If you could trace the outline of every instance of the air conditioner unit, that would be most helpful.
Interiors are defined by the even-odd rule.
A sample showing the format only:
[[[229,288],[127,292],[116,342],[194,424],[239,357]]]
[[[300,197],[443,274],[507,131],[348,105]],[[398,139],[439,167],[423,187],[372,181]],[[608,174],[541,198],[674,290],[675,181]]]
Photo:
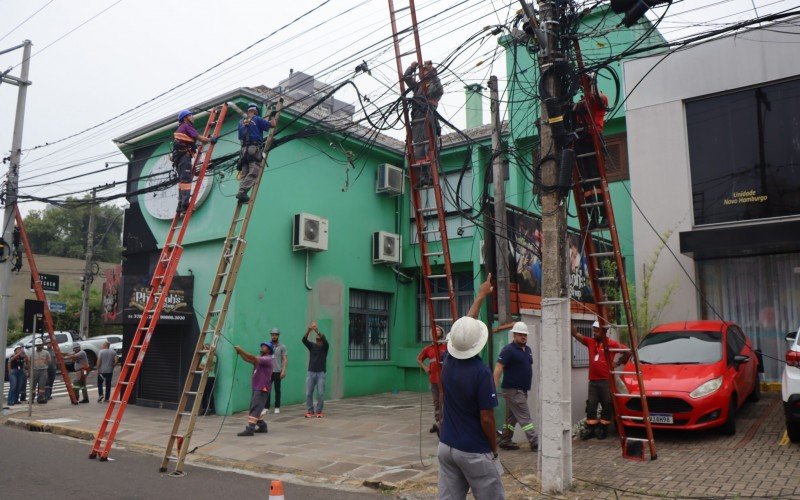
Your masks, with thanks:
[[[402,261],[402,242],[400,234],[389,233],[384,231],[373,232],[373,264],[400,264]]]
[[[376,193],[386,193],[392,196],[402,195],[404,191],[404,178],[403,169],[390,164],[379,164],[377,168],[376,189]]]
[[[322,217],[317,216],[305,213],[294,214],[293,225],[293,239],[292,243],[294,251],[303,250],[320,251],[328,249],[328,220]]]

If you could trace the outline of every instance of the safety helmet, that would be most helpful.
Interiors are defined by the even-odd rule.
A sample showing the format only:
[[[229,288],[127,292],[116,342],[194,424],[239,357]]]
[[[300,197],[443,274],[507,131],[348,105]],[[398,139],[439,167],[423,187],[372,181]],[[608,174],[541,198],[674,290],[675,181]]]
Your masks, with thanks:
[[[517,333],[525,335],[529,335],[528,325],[523,322],[515,322],[511,330],[512,333]]]
[[[257,114],[259,109],[259,108],[257,104],[252,102],[247,104],[247,111],[251,110],[252,109],[256,111]]]
[[[79,350],[81,349],[81,345],[79,343],[75,342],[72,346],[73,350]]]
[[[37,338],[36,340],[35,338],[34,345],[36,346],[43,345],[43,342],[41,338]]]
[[[182,123],[187,116],[193,115],[193,114],[190,110],[186,109],[184,109],[179,113],[178,118],[179,123]]]
[[[600,327],[599,321],[597,320],[595,320],[592,325],[592,328],[595,329],[599,329]]]
[[[448,351],[453,358],[462,359],[467,359],[472,357],[479,353],[485,345],[488,339],[488,329],[484,323],[469,316],[466,316],[459,319],[452,325],[448,340]]]

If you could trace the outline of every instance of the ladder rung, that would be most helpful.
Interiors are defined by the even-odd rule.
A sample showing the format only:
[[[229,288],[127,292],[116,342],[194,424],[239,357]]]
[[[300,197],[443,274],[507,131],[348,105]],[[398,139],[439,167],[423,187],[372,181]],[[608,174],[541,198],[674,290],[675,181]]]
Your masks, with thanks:
[[[588,255],[591,257],[611,257],[615,256],[615,252],[596,252],[598,253],[592,253]]]
[[[417,168],[431,165],[431,161],[429,160],[424,160],[412,164],[411,167],[413,168]]]
[[[126,363],[126,366],[133,367],[137,365],[134,363]]]
[[[601,179],[603,178],[599,177],[597,178],[583,179],[580,181],[582,185],[583,184],[592,184],[603,180]]]
[[[213,310],[212,312],[211,310],[209,314],[213,315],[218,314],[222,312],[222,310]]]
[[[441,301],[450,300],[450,297],[448,296],[444,297],[431,297],[430,300],[435,301]]]
[[[649,442],[649,440],[644,438],[625,437],[626,440],[641,442]]]
[[[602,281],[606,282],[611,281],[617,281],[618,278],[617,277],[609,276],[607,277],[599,277],[598,276],[597,281]]]
[[[625,420],[642,421],[644,420],[643,417],[633,416],[622,415],[620,418]]]
[[[438,211],[438,208],[436,207],[429,207],[425,208],[418,208],[417,211],[420,212],[433,212]]]
[[[196,391],[190,391],[185,393],[188,395],[193,395],[195,396],[199,393]]]
[[[178,413],[182,416],[190,416],[193,414],[190,412],[180,412]]]
[[[413,123],[417,123],[423,121],[424,121],[427,119],[424,117],[420,118],[415,118],[411,119],[412,124]]]
[[[623,301],[601,301],[597,303],[600,305],[619,305],[623,304]]]
[[[125,385],[130,384],[130,381],[119,381],[116,383]]]
[[[438,252],[430,252],[422,254],[426,257],[433,256],[442,256],[444,253],[440,251]]]
[[[203,372],[203,370],[193,370],[192,373],[197,374],[202,374]]]
[[[217,277],[218,276],[225,276],[229,274],[229,271],[225,271],[221,273],[218,273]]]
[[[595,152],[591,152],[589,153],[585,153],[577,155],[576,154],[576,158],[583,158],[587,157],[596,156],[596,154]]]
[[[603,206],[606,204],[603,202],[589,202],[591,203],[586,203],[579,205],[583,208],[587,208],[594,207]]]
[[[234,219],[233,221],[234,223],[239,222],[245,220],[246,217],[242,217],[240,218]]]
[[[436,318],[435,317],[434,322],[450,322],[454,320],[451,318]]]
[[[436,275],[428,275],[427,278],[430,279],[446,278],[447,275],[445,274],[438,274]]]
[[[428,230],[424,230],[420,232],[423,234],[427,234],[440,233],[440,231],[437,227],[436,229]]]
[[[631,349],[627,348],[609,348],[608,351],[611,352],[631,352]]]

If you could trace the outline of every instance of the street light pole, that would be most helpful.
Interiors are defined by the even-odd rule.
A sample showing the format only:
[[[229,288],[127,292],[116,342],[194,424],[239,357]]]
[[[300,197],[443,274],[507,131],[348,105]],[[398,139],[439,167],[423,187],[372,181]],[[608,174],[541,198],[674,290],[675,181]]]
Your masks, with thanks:
[[[81,340],[85,340],[88,338],[89,320],[89,303],[91,286],[93,279],[93,249],[94,243],[95,221],[96,188],[92,190],[92,199],[89,208],[89,219],[88,223],[84,273],[83,282],[82,309],[81,307],[79,332]]]

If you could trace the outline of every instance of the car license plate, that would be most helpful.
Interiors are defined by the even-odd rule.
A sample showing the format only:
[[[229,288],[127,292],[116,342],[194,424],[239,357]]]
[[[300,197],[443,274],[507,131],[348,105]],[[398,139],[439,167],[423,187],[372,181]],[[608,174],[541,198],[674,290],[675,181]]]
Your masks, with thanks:
[[[655,414],[651,413],[649,416],[650,423],[663,424],[673,424],[673,418],[672,414]]]

